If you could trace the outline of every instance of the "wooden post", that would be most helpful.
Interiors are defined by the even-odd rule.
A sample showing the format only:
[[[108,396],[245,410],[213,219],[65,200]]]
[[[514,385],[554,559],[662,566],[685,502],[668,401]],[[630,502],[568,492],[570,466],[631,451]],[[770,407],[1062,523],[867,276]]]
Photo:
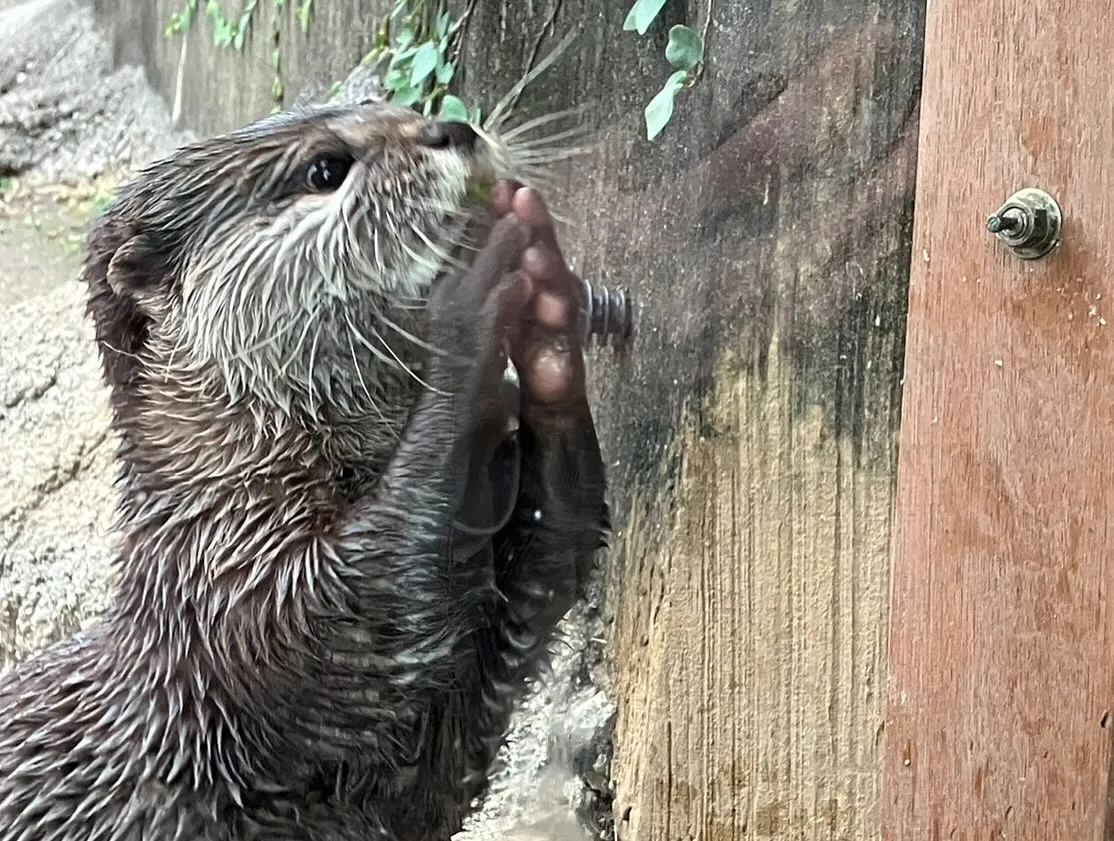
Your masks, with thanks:
[[[1114,497],[1114,208],[1114,72],[1114,9],[1108,0],[1008,2],[1004,0],[932,0],[929,10],[902,430],[890,651],[891,683],[887,724],[885,837],[894,841],[1007,838],[1040,841],[1109,838],[1114,830],[1107,817],[1112,705],[1114,613],[1108,606],[1114,559],[1110,542]],[[1058,198],[1067,216],[1063,247],[1049,258],[1032,264],[1019,260],[984,230],[985,219],[1017,188],[1041,187]]]

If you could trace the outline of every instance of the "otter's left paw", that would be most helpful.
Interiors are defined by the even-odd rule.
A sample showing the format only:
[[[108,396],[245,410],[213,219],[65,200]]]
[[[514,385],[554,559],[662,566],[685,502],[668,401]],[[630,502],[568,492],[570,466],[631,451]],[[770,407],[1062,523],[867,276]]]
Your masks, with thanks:
[[[530,298],[525,308],[521,330],[511,348],[511,356],[521,375],[524,401],[523,412],[539,420],[538,415],[562,414],[585,399],[585,377],[580,316],[584,306],[584,286],[568,266],[557,242],[553,220],[538,191],[508,182],[499,185],[493,197],[495,215],[500,216],[512,212],[530,227],[531,243],[521,258],[520,269],[530,281]]]

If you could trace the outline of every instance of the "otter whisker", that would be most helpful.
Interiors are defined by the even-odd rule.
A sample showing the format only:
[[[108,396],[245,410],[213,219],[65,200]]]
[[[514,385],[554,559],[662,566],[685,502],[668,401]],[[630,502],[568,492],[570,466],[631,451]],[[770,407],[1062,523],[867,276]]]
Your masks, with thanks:
[[[304,344],[307,336],[311,328],[318,326],[317,321],[318,311],[314,309],[308,312],[301,332],[298,339],[289,354],[286,360],[280,364],[279,373],[284,376],[287,375],[292,365],[298,360],[300,351]],[[321,331],[318,329],[317,334]]]
[[[411,342],[416,346],[421,348],[429,352],[437,352],[437,348],[430,343],[416,336],[402,328],[392,320],[381,314],[379,316],[383,324],[391,329],[401,337]]]
[[[499,133],[501,140],[509,146],[519,143],[516,139],[522,135],[539,128],[569,117],[585,115],[589,109],[586,102],[571,108],[552,112],[536,117]],[[571,132],[587,131],[588,130],[577,127],[565,130]]]
[[[567,154],[577,149],[590,150],[592,145],[569,146],[564,141],[581,134],[580,132],[564,132],[513,145],[507,145],[512,157],[516,162],[524,156],[549,152]]]
[[[443,229],[439,237],[440,248],[449,257],[456,257],[479,250],[480,242],[475,232],[469,229],[469,218],[462,216],[445,216],[439,224]]]
[[[555,169],[558,164],[584,157],[591,151],[585,147],[573,147],[575,148],[555,149],[551,148],[527,151],[518,156],[515,161],[517,168],[522,171],[545,171]]]
[[[425,381],[404,362],[395,353],[388,342],[383,339],[376,330],[371,331],[377,340],[378,339],[397,362],[400,368],[426,390],[440,393],[439,391]]]
[[[420,254],[416,251],[406,242],[404,238],[400,237],[398,241],[398,245],[415,264],[425,270],[425,272],[431,276],[436,273],[438,266],[437,261],[431,259],[426,255]]]
[[[348,324],[352,334],[359,340],[360,344],[376,357],[377,360],[388,366],[395,367],[395,359],[389,356],[377,347],[367,340],[363,333],[349,319]]]
[[[410,231],[432,252],[438,263],[447,263],[454,262],[453,256],[443,247],[434,243],[425,232],[424,233],[418,225],[410,224]]]
[[[367,399],[368,406],[376,413],[384,428],[395,440],[400,440],[401,437],[384,414],[377,398],[373,396],[367,385],[362,372],[362,366],[358,360],[355,348],[352,342],[352,333],[355,329],[347,313],[345,313],[345,322],[349,330],[347,339],[353,366],[355,372],[362,391]]]
[[[491,130],[496,130],[505,114],[509,113],[524,89],[556,62],[579,35],[579,29],[571,29],[549,55],[530,70],[515,84],[493,108],[484,122],[484,128]]]

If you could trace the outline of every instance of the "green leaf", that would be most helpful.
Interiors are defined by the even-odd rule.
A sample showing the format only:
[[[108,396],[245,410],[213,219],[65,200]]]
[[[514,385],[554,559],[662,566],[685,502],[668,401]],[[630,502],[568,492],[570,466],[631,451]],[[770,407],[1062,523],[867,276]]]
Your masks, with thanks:
[[[165,36],[169,38],[175,35],[180,34],[186,30],[188,24],[184,13],[175,13],[171,17],[165,30]]]
[[[699,64],[703,57],[704,46],[700,34],[690,27],[679,25],[671,27],[665,52],[666,58],[673,67],[685,71],[691,71]]]
[[[421,98],[421,89],[417,87],[404,87],[395,91],[389,100],[394,104],[404,107],[411,106]]]
[[[410,60],[419,49],[416,47],[408,47],[403,50],[396,50],[391,58],[390,67],[400,67]]]
[[[297,10],[297,15],[303,35],[308,32],[309,23],[312,5],[312,0],[301,0]]]
[[[409,74],[406,69],[399,68],[388,71],[383,81],[384,86],[389,90],[394,91],[398,91],[409,87]]]
[[[334,81],[330,87],[328,94],[329,99],[335,98],[342,90],[342,83],[339,81]]]
[[[446,95],[442,100],[439,114],[439,118],[445,120],[464,122],[468,122],[469,118],[468,109],[458,97],[451,95]]]
[[[436,72],[436,79],[437,83],[443,86],[447,86],[453,77],[455,70],[455,66],[451,63],[445,62],[440,65]]]
[[[470,122],[476,125],[482,125],[482,110],[480,106],[476,106],[473,110],[471,116]]]
[[[388,72],[398,69],[405,69],[405,72],[409,73],[409,68],[410,60],[416,52],[416,48],[409,48],[401,52],[394,52],[388,65]]]
[[[669,78],[666,83],[645,108],[645,118],[647,133],[647,139],[652,141],[659,135],[671,119],[674,108],[674,100],[677,93],[682,88],[687,75],[685,71],[676,71]]]
[[[258,0],[247,0],[247,2],[243,2],[241,6],[241,11],[238,23],[236,26],[236,49],[242,49],[245,37],[250,27],[253,14],[257,5]]]
[[[396,46],[399,48],[404,48],[409,46],[413,43],[415,36],[414,30],[409,26],[405,26],[396,38]]]
[[[421,45],[415,53],[411,67],[411,75],[410,80],[412,86],[419,87],[432,74],[438,65],[439,55],[436,44],[428,42]]]
[[[665,5],[666,0],[636,0],[625,21],[623,27],[625,31],[636,31],[643,36]]]
[[[213,41],[214,45],[219,48],[225,48],[231,43],[233,34],[230,26],[226,20],[221,19],[214,22]]]
[[[451,17],[448,10],[443,10],[438,17],[435,26],[435,35],[439,40],[447,36],[450,27]]]
[[[183,33],[189,29],[192,25],[195,14],[197,10],[197,0],[187,0],[185,7],[180,11],[172,15],[168,23],[165,33],[167,37]]]

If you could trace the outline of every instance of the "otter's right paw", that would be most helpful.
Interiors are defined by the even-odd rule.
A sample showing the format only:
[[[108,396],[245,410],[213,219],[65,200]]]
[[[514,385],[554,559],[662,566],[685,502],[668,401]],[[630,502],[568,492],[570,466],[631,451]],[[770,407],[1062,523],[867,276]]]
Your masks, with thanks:
[[[494,223],[483,247],[467,270],[445,278],[437,287],[429,302],[430,341],[435,349],[431,362],[430,379],[434,387],[458,394],[462,393],[482,404],[475,407],[481,416],[486,412],[483,404],[493,401],[500,404],[501,383],[509,346],[513,344],[521,327],[522,314],[531,294],[531,281],[520,269],[520,263],[532,237],[530,226],[515,214],[507,214]]]

